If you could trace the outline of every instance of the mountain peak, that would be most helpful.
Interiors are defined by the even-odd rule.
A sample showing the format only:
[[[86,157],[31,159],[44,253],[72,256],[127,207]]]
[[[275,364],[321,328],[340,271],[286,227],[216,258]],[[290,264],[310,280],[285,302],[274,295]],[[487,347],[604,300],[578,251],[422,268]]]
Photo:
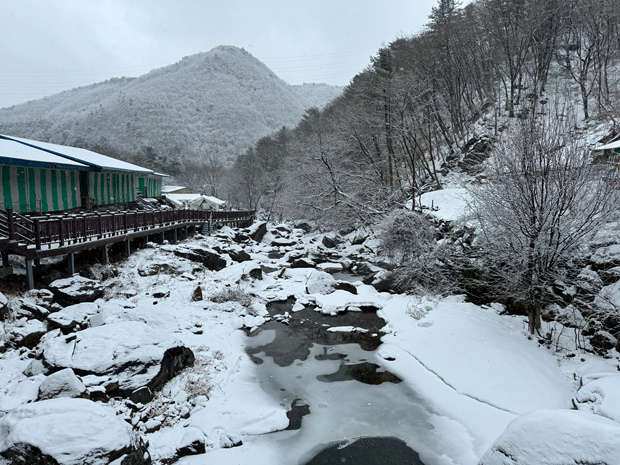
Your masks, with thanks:
[[[280,79],[265,65],[244,49],[228,45],[221,45],[209,51],[187,56],[174,64],[154,70],[140,77],[128,79],[119,78],[75,89],[6,109],[0,109],[0,124],[6,134],[62,144],[101,149],[118,154],[136,154],[150,146],[158,155],[172,159],[199,159],[216,152],[228,163],[252,146],[257,140],[278,130],[283,126],[291,127],[297,124],[307,108],[314,106],[322,107],[341,93],[341,88],[327,85],[316,85],[311,89],[304,86],[290,86]]]

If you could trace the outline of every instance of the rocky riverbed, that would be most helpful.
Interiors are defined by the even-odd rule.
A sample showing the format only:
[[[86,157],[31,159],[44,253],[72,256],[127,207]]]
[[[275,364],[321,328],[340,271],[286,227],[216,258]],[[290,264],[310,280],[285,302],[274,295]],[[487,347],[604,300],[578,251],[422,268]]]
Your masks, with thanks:
[[[462,296],[442,299],[389,293],[387,271],[375,265],[373,237],[359,232],[344,237],[315,233],[288,225],[259,224],[241,231],[225,228],[209,237],[199,235],[178,244],[151,244],[112,265],[85,265],[78,275],[55,280],[48,288],[0,296],[0,464],[197,464],[206,463],[274,464],[329,462],[363,455],[372,463],[476,464],[484,454],[483,463],[526,463],[515,450],[512,462],[498,462],[498,453],[513,444],[557,444],[557,457],[604,461],[620,451],[619,374],[614,360],[576,352],[573,357],[558,357],[527,338],[523,318],[499,315],[499,308],[480,307],[464,302]],[[581,431],[581,437],[562,453],[561,442],[553,441],[569,431]],[[546,424],[547,434],[529,433]]]

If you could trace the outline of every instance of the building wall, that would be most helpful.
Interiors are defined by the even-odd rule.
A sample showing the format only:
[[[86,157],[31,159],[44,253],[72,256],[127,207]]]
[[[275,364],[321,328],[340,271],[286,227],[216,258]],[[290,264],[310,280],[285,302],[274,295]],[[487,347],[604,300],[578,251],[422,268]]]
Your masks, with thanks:
[[[139,183],[140,191],[144,197],[145,187],[146,189],[146,196],[150,198],[161,197],[162,193],[162,177],[153,175],[143,175],[139,177]]]
[[[93,198],[93,204],[99,206],[131,202],[135,200],[135,188],[136,184],[135,180],[136,176],[132,173],[103,171],[105,172],[93,172],[89,173],[88,190],[88,196]]]
[[[161,177],[153,176],[141,175],[125,172],[104,171],[102,172],[93,172],[89,173],[88,182],[88,196],[92,198],[94,206],[102,206],[135,201],[137,196],[144,196],[145,188],[148,197],[156,197],[161,196]]]
[[[62,170],[42,168],[34,168],[9,165],[0,165],[1,186],[0,191],[0,209],[5,210],[11,206],[15,212],[21,213],[36,212],[43,213],[74,209],[81,206],[79,172],[71,170]]]
[[[0,164],[0,210],[5,210],[11,206],[16,213],[44,213],[71,210],[82,206],[82,196],[87,195],[94,199],[93,204],[98,206],[134,202],[139,190],[142,194],[145,188],[148,197],[161,197],[162,176],[140,175],[124,172],[83,172],[83,178],[78,171],[27,167]],[[81,181],[87,183],[82,186]]]

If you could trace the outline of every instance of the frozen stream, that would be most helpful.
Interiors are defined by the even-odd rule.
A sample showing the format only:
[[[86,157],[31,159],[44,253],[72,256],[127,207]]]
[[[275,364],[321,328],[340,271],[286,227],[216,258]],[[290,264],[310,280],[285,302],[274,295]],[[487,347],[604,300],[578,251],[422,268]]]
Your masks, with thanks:
[[[418,457],[418,451],[441,451],[441,444],[434,444],[436,437],[428,420],[429,414],[414,391],[389,371],[389,362],[378,356],[376,350],[380,344],[380,328],[385,324],[371,308],[361,312],[349,312],[335,316],[323,315],[309,308],[295,313],[290,312],[292,304],[283,302],[271,305],[270,313],[283,315],[287,310],[291,313],[286,324],[275,320],[264,325],[248,338],[248,352],[255,361],[261,388],[274,397],[289,411],[289,430],[268,435],[285,463],[318,465],[335,463],[376,464],[435,464],[421,453],[424,463]],[[348,326],[365,329],[369,332],[332,332],[327,329]]]

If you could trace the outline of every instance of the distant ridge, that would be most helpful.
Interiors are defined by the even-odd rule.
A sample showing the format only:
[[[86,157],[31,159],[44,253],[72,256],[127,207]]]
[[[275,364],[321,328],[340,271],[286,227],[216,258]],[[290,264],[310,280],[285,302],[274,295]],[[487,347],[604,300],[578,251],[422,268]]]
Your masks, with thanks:
[[[322,107],[339,95],[343,88],[321,84],[289,85],[279,78],[265,65],[245,50],[231,46],[219,46],[208,52],[189,56],[174,64],[155,70],[136,78],[116,78],[0,110],[0,133],[37,140],[95,149],[109,153],[130,157],[150,147],[155,154],[175,160],[198,159],[214,155],[228,163],[262,137],[270,134],[285,126],[294,127],[307,109],[314,106]]]

